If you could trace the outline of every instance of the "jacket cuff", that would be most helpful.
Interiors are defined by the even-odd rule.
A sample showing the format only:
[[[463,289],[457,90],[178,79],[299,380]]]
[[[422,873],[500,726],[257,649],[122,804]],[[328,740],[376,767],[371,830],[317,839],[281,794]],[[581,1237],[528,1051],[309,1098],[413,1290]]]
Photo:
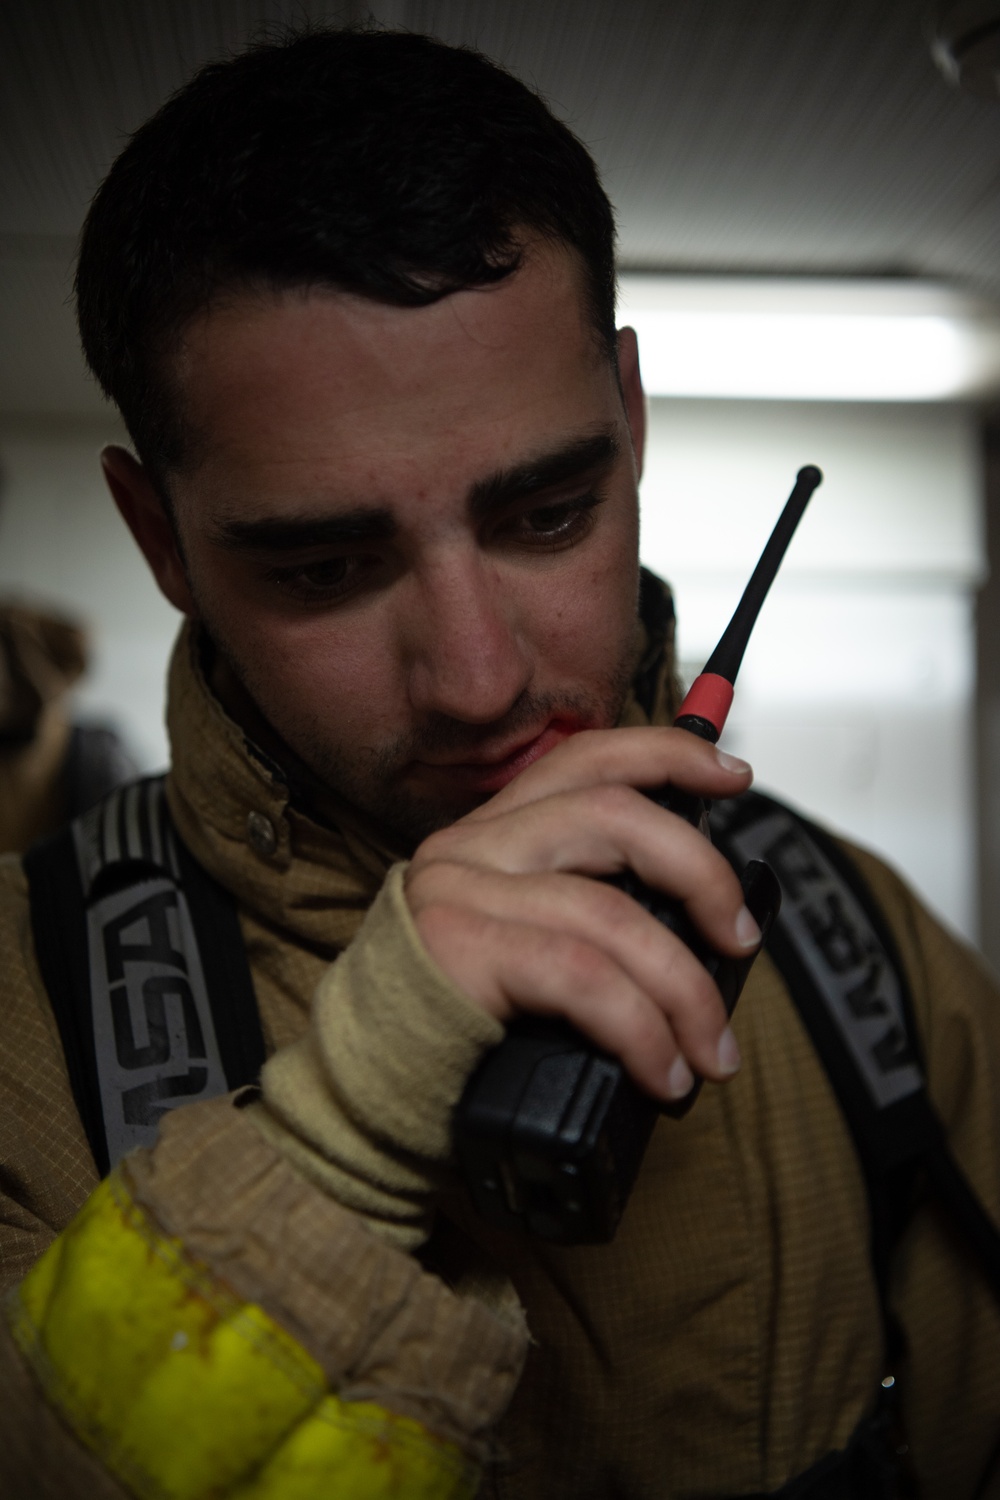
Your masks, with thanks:
[[[451,1155],[452,1114],[467,1080],[484,1052],[503,1038],[502,1024],[475,1006],[434,963],[422,945],[403,891],[404,865],[394,866],[354,941],[323,978],[317,989],[308,1033],[270,1059],[262,1072],[263,1108],[254,1111],[256,1125],[318,1188],[365,1218],[382,1237],[404,1249],[415,1249],[430,1231],[430,1198]]]
[[[134,1201],[240,1297],[261,1307],[311,1354],[342,1401],[375,1401],[389,1410],[412,1418],[473,1457],[484,1457],[490,1431],[505,1409],[519,1377],[528,1344],[522,1317],[498,1316],[475,1299],[457,1295],[407,1255],[380,1241],[357,1217],[314,1189],[227,1098],[171,1112],[164,1120],[156,1148],[126,1157],[122,1172]]]

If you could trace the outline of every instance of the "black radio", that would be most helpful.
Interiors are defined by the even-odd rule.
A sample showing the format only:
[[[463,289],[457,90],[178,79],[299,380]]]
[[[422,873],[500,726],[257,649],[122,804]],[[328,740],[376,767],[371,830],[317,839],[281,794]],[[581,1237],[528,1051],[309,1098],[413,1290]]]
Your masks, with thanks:
[[[524,1016],[510,1024],[503,1042],[487,1054],[468,1082],[455,1114],[455,1147],[462,1174],[477,1210],[497,1227],[523,1229],[549,1241],[577,1244],[606,1242],[614,1236],[659,1114],[680,1118],[691,1108],[701,1087],[699,1079],[684,1099],[665,1106],[636,1087],[617,1058],[600,1050],[565,1021]],[[730,623],[704,669],[685,698],[674,724],[714,743],[722,731],[733,695],[733,686],[757,615],[809,498],[823,477],[817,467],[803,468]],[[680,903],[647,886],[631,870],[608,878],[683,940],[712,974],[731,1015],[755,955],[734,960],[715,953],[693,928]],[[743,874],[744,898],[765,939],[781,904],[778,882],[766,864],[754,861]],[[668,786],[647,795],[707,834],[707,807],[702,799]]]

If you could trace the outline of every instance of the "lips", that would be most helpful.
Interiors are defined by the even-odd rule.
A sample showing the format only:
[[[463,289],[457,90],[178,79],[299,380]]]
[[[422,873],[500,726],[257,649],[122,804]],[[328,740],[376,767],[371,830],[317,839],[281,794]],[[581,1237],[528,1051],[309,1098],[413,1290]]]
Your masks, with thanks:
[[[499,754],[487,752],[464,762],[429,765],[425,762],[425,768],[435,773],[435,779],[446,779],[451,785],[461,787],[469,791],[490,794],[499,791],[530,765],[548,753],[569,736],[585,727],[582,723],[565,718],[551,720],[536,736]]]

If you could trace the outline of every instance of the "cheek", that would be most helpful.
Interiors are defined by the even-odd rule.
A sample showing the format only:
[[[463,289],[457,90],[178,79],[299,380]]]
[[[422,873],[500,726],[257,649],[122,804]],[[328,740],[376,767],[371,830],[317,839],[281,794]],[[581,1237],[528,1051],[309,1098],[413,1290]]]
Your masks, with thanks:
[[[543,610],[536,617],[536,640],[542,660],[572,678],[598,684],[619,671],[634,649],[636,637],[638,567],[635,546],[623,537],[619,546],[605,548],[587,560],[567,588],[542,591]],[[534,602],[537,609],[539,598],[536,594]]]
[[[370,615],[363,619],[287,613],[270,609],[262,601],[249,601],[243,583],[216,575],[210,588],[199,588],[199,610],[209,631],[231,658],[255,701],[270,721],[293,739],[298,728],[329,741],[376,743],[382,730],[397,729],[393,708],[399,698],[391,652]]]
[[[574,605],[582,620],[590,620],[595,628],[600,624],[605,634],[616,635],[633,630],[636,616],[639,578],[638,526],[630,515],[607,535],[602,546],[594,549],[586,558],[574,601]]]
[[[259,677],[259,701],[273,703],[276,722],[307,724],[325,731],[324,738],[370,742],[393,721],[394,689],[391,659],[374,630],[354,631],[321,619],[263,633],[258,658],[249,669]]]

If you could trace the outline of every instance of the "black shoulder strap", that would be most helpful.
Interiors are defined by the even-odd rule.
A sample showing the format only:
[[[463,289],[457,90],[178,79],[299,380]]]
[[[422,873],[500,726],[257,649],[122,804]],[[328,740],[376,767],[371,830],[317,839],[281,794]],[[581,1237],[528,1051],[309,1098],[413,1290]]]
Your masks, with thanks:
[[[871,1212],[874,1268],[884,1301],[891,1253],[910,1211],[916,1171],[922,1168],[1000,1297],[1000,1231],[982,1206],[949,1149],[944,1130],[927,1092],[912,1001],[896,944],[879,905],[856,866],[828,834],[778,802],[755,792],[713,808],[712,836],[739,871],[751,859],[762,859],[772,867],[782,888],[782,907],[767,944],[824,1066],[852,1134],[866,1182]]]
[[[162,778],[151,778],[118,789],[62,831],[33,847],[25,857],[36,956],[59,1028],[73,1092],[97,1165],[103,1175],[128,1149],[153,1142],[161,1115],[182,1102],[213,1097],[255,1080],[264,1059],[263,1037],[237,912],[231,897],[200,867],[177,836],[168,813]]]

